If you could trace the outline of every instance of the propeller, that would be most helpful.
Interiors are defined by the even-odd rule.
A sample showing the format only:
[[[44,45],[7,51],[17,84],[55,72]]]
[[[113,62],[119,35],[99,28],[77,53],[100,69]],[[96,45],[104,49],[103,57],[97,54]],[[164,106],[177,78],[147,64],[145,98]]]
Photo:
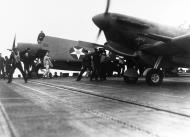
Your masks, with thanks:
[[[111,0],[107,0],[106,9],[105,8],[104,16],[106,16],[107,15],[109,11],[110,5]],[[98,40],[101,34],[102,30],[103,29],[99,29],[96,39],[96,42]]]
[[[101,34],[102,30],[100,28],[99,30],[96,38],[96,42],[98,40]]]
[[[16,35],[15,33],[14,42],[13,40],[12,50],[15,49],[16,45],[15,47]]]
[[[105,13],[106,15],[108,13],[110,5],[110,0],[107,0],[107,3]]]
[[[16,44],[16,35],[15,35],[12,47],[12,49],[8,49],[6,50],[13,51],[13,49],[17,48],[16,47],[15,42]]]

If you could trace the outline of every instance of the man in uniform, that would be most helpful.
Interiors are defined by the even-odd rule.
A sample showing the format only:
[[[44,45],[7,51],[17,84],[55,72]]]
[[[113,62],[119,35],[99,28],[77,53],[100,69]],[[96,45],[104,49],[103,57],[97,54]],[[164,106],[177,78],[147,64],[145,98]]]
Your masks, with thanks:
[[[13,74],[16,68],[18,68],[22,74],[23,77],[25,81],[26,84],[27,82],[27,78],[25,72],[23,70],[20,59],[19,51],[15,48],[14,48],[11,54],[10,58],[12,65],[8,79],[8,83],[11,83],[12,81]]]
[[[11,63],[9,58],[6,56],[5,57],[5,72],[6,70],[5,74],[7,78],[8,77],[10,72],[11,67]]]
[[[94,50],[94,54],[93,52],[91,59],[92,57],[92,74],[90,78],[90,80],[91,82],[94,77],[96,81],[97,79],[98,81],[98,77],[100,76],[100,54],[97,48],[95,48]]]
[[[29,56],[30,48],[27,48],[22,54],[23,61],[24,65],[24,72],[28,75],[29,74],[29,70],[31,63]]]
[[[105,49],[102,48],[100,51],[100,80],[106,80],[107,68],[107,58]]]
[[[45,36],[45,33],[42,31],[41,31],[38,36],[37,40],[38,44],[42,44],[41,43],[43,40]]]
[[[84,51],[85,55],[82,61],[82,67],[79,75],[78,76],[76,81],[80,81],[84,72],[88,70],[91,71],[92,70],[91,63],[91,54],[88,54],[88,51],[86,50]]]
[[[4,78],[4,65],[5,61],[0,52],[0,78]]]

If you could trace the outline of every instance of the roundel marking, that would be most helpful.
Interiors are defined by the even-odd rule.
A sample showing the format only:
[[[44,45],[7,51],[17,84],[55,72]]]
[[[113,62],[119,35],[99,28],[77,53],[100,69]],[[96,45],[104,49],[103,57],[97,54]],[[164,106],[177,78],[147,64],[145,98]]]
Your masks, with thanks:
[[[84,50],[84,48],[78,47],[74,47],[70,49],[70,55],[75,59],[79,60],[81,57],[82,56],[84,56],[85,55]]]

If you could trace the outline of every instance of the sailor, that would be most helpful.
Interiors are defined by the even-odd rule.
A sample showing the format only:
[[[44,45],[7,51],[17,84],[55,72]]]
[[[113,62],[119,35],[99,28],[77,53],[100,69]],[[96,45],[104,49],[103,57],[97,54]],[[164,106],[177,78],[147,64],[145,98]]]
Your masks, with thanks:
[[[106,58],[107,58],[105,49],[102,48],[100,51],[100,80],[106,80],[107,68],[107,63]]]
[[[123,58],[121,57],[118,58],[119,63],[119,67],[120,71],[118,75],[121,76],[123,76],[125,69],[125,62]]]
[[[94,77],[97,82],[99,75],[100,77],[100,54],[97,48],[95,48],[94,50],[94,54],[93,52],[91,59],[92,57],[92,74],[90,78],[90,80],[91,82]]]
[[[84,72],[88,70],[89,71],[93,70],[92,69],[91,64],[91,55],[90,53],[89,55],[87,50],[84,50],[85,55],[82,61],[82,67],[79,75],[78,76],[76,81],[80,81]]]
[[[4,65],[5,61],[0,52],[0,78],[4,78]]]
[[[40,75],[38,73],[39,70],[43,71],[41,72],[46,72],[42,69],[44,66],[42,62],[44,62],[42,60],[44,59],[40,58],[37,58],[33,61],[32,65],[31,74],[32,76],[32,72],[35,76],[36,74],[39,79]]]
[[[6,77],[8,77],[11,69],[11,64],[10,60],[6,55],[5,57],[5,73]]]
[[[42,31],[41,31],[38,36],[37,40],[38,44],[42,44],[41,43],[43,40],[45,36],[45,33]]]
[[[46,78],[50,77],[50,69],[49,71],[50,67],[53,67],[53,65],[51,61],[51,57],[49,55],[49,51],[47,51],[44,57],[43,62],[45,69],[44,77],[48,77]]]
[[[22,54],[23,61],[24,65],[24,71],[28,76],[29,72],[29,69],[31,64],[29,56],[30,48],[28,48],[25,50],[24,51]]]
[[[16,68],[18,68],[22,74],[22,75],[24,79],[25,83],[27,83],[27,78],[25,72],[24,72],[21,64],[19,51],[15,48],[14,48],[11,54],[10,58],[12,65],[9,75],[8,79],[8,83],[11,83],[12,81],[13,74]]]
[[[52,77],[57,78],[58,78],[57,72],[54,72],[54,76]]]

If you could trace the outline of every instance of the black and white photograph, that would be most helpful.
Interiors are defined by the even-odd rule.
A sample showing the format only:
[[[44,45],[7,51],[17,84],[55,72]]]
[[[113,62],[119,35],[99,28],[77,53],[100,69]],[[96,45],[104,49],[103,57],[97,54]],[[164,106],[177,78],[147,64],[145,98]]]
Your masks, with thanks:
[[[0,137],[190,137],[190,5],[190,0],[4,0],[0,0],[0,58]]]

